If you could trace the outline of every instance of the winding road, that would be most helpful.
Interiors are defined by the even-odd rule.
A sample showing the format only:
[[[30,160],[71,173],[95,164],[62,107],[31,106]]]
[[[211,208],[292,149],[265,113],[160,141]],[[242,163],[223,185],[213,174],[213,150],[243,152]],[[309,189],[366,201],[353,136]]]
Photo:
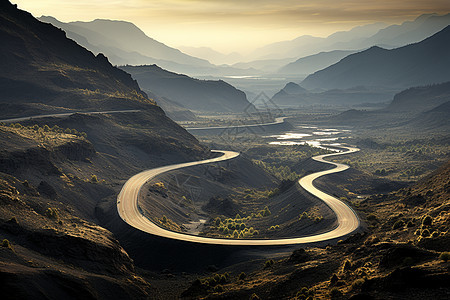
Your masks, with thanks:
[[[282,124],[287,117],[277,117],[274,122],[258,124],[236,125],[219,126],[211,127],[183,127],[188,131],[196,130],[195,131],[218,129],[230,129],[247,128],[251,128],[268,126],[273,125]]]
[[[302,237],[277,239],[228,239],[203,237],[170,231],[162,228],[153,223],[142,214],[138,206],[138,198],[140,190],[146,182],[158,175],[168,171],[198,165],[228,160],[239,156],[239,152],[215,150],[213,152],[224,153],[219,157],[200,161],[184,163],[166,166],[153,169],[142,172],[130,178],[124,185],[117,198],[117,207],[120,217],[127,223],[133,227],[142,231],[155,235],[167,238],[197,243],[223,245],[259,246],[266,245],[287,245],[311,243],[324,241],[341,237],[355,231],[359,227],[360,222],[354,211],[347,205],[338,199],[321,191],[314,187],[313,181],[322,176],[329,174],[343,171],[350,168],[346,165],[323,160],[327,157],[352,153],[360,150],[356,148],[340,146],[347,150],[345,151],[313,157],[314,160],[330,164],[337,166],[332,169],[311,174],[304,177],[299,180],[299,184],[306,190],[326,203],[335,213],[337,217],[338,226],[330,231],[320,234]]]

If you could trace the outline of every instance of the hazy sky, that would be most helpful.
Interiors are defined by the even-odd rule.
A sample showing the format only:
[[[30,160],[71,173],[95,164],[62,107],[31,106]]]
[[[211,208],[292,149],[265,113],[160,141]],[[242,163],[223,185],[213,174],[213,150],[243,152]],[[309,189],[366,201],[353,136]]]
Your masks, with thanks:
[[[249,50],[272,42],[291,39],[304,34],[319,36],[326,36],[336,31],[349,29],[355,26],[377,22],[394,23],[410,20],[424,13],[450,13],[450,0],[315,0],[307,1],[295,0],[111,0],[10,0],[21,8],[30,12],[37,17],[44,15],[54,16],[61,21],[88,21],[98,18],[130,21],[134,23],[148,35],[170,46],[208,46],[223,52]]]

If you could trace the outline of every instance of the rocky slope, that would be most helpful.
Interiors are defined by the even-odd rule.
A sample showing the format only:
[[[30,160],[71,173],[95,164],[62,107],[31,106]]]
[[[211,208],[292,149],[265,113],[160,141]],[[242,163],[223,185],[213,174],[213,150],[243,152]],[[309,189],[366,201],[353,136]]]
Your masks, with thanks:
[[[450,215],[449,210],[450,200],[449,181],[450,163],[448,162],[431,175],[413,185],[388,194],[381,194],[369,197],[359,203],[355,208],[362,217],[364,224],[364,232],[340,241],[337,246],[328,246],[295,250],[291,255],[285,258],[249,263],[218,271],[219,276],[212,276],[200,278],[192,283],[191,287],[182,294],[187,299],[202,297],[209,299],[222,299],[226,298],[241,299],[399,299],[446,298],[450,292],[447,283],[449,279],[450,255],[448,251],[450,243],[449,224]]]
[[[139,83],[143,89],[151,91],[159,96],[168,98],[191,110],[215,112],[243,112],[254,107],[248,101],[244,93],[223,81],[200,80],[183,75],[170,72],[162,69],[154,64],[149,66],[123,66],[121,69],[131,74]]]

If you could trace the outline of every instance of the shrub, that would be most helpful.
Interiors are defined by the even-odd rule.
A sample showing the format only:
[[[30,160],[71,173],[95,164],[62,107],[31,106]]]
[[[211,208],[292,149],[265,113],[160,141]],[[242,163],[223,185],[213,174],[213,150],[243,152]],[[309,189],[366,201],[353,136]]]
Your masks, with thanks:
[[[93,183],[98,183],[98,179],[96,175],[92,175],[90,181]]]
[[[261,298],[259,296],[254,293],[253,293],[249,299],[252,300],[258,300]]]
[[[268,268],[272,266],[273,266],[274,262],[275,261],[271,259],[271,260],[266,261],[264,265],[264,268]]]
[[[247,276],[245,272],[241,272],[238,277],[239,280],[245,280],[245,279]]]
[[[303,287],[296,295],[296,299],[303,300],[314,299],[314,295],[315,293],[313,289],[309,289],[305,287]]]
[[[398,229],[403,228],[405,224],[403,220],[399,219],[401,220],[397,220],[394,224],[392,228],[394,230]]]
[[[352,264],[350,260],[346,260],[343,267],[343,270],[346,271],[350,270],[352,268]]]
[[[220,285],[215,286],[214,288],[214,292],[218,292],[219,293],[224,291],[223,286],[219,284]]]
[[[427,215],[423,217],[422,221],[422,225],[425,226],[431,226],[432,222],[433,221],[431,216]]]
[[[45,212],[46,216],[51,219],[58,219],[58,212],[56,208],[50,208],[49,206]]]
[[[426,237],[430,236],[430,233],[428,229],[426,229],[422,231],[421,234],[422,237]]]
[[[442,252],[439,257],[442,261],[446,262],[450,260],[450,252]]]
[[[268,207],[266,205],[262,213],[262,214],[265,218],[265,216],[270,216],[271,214],[271,213]]]
[[[12,250],[12,246],[8,239],[3,239],[2,243],[2,247],[7,248]]]
[[[163,214],[162,221],[163,223],[167,223],[168,221],[167,217],[164,215]]]

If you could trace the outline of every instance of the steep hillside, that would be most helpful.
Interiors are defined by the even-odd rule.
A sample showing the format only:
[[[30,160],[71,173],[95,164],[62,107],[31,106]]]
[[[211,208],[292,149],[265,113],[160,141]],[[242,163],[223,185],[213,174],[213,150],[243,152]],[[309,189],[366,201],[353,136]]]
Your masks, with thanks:
[[[111,106],[115,103],[136,107],[151,103],[130,75],[112,66],[104,55],[100,54],[96,56],[71,40],[67,39],[64,32],[50,25],[39,22],[28,13],[17,9],[8,2],[3,1],[1,5],[2,9],[0,13],[0,35],[3,42],[0,46],[1,59],[0,64],[2,70],[9,70],[1,73],[0,86],[2,90],[2,104],[12,102],[17,103],[36,102],[54,106],[77,108],[88,108],[106,106]]]
[[[448,101],[428,111],[422,113],[418,115],[408,122],[407,127],[408,125],[411,129],[418,128],[424,128],[428,130],[432,130],[435,131],[440,130],[448,133],[450,129],[450,122],[449,118],[450,112],[450,101]]]
[[[168,98],[182,105],[188,109],[203,111],[238,112],[244,112],[245,109],[251,106],[244,93],[223,81],[198,80],[187,76],[166,71],[155,65],[149,66],[123,66],[121,69],[131,74],[139,83],[143,89],[151,91],[159,96]]]
[[[26,299],[76,297],[106,299],[112,297],[129,298],[150,296],[154,291],[147,283],[135,273],[133,262],[111,232],[95,224],[95,211],[98,201],[115,194],[112,173],[130,170],[129,166],[121,166],[107,156],[97,153],[90,142],[82,136],[55,128],[50,130],[39,126],[26,127],[15,125],[10,127],[0,125],[0,236],[2,243],[0,250],[0,275],[2,281],[4,299]]]
[[[401,92],[395,95],[393,100],[386,110],[391,111],[399,111],[419,112],[433,109],[435,107],[446,102],[450,101],[450,82],[446,82],[446,83],[429,86],[414,87]]]
[[[395,87],[399,88],[445,82],[450,80],[450,42],[450,25],[443,30],[428,38],[418,43],[391,50],[383,49],[379,47],[373,47],[367,50],[348,56],[337,63],[323,70],[317,72],[309,76],[302,82],[302,86],[309,89],[318,88],[324,88],[328,89],[339,88],[348,88],[358,86],[372,86]]]
[[[284,66],[278,70],[278,73],[283,74],[298,74],[296,75],[305,74],[311,74],[332,65],[336,63],[345,57],[351,54],[355,53],[355,51],[350,51],[334,50],[336,51],[325,52],[321,52],[317,54],[312,55],[300,58],[299,59]]]
[[[153,137],[149,141],[162,145],[170,154],[170,143],[174,140],[178,140],[183,152],[201,154],[203,150],[192,136],[168,118],[160,108],[141,91],[136,81],[127,73],[112,66],[102,54],[96,56],[66,37],[64,32],[48,24],[43,23],[35,19],[29,13],[19,10],[7,1],[1,1],[0,32],[2,42],[0,48],[0,65],[3,70],[9,70],[0,74],[0,86],[2,91],[0,119],[17,116],[27,116],[48,113],[74,111],[95,111],[133,109],[138,109],[140,116],[129,120],[127,126],[132,127],[144,120],[153,120],[146,123],[145,129],[140,128],[141,134]],[[127,128],[120,125],[120,116],[112,119],[99,117],[94,119],[108,119],[110,130],[95,132],[95,136],[103,135],[99,140],[104,139],[109,134],[119,133],[121,137],[114,140],[117,146],[121,145],[119,141],[125,142]],[[83,131],[87,131],[83,118],[81,122],[70,127]],[[106,144],[93,139],[93,143],[98,150]],[[157,154],[156,148],[145,150]]]

